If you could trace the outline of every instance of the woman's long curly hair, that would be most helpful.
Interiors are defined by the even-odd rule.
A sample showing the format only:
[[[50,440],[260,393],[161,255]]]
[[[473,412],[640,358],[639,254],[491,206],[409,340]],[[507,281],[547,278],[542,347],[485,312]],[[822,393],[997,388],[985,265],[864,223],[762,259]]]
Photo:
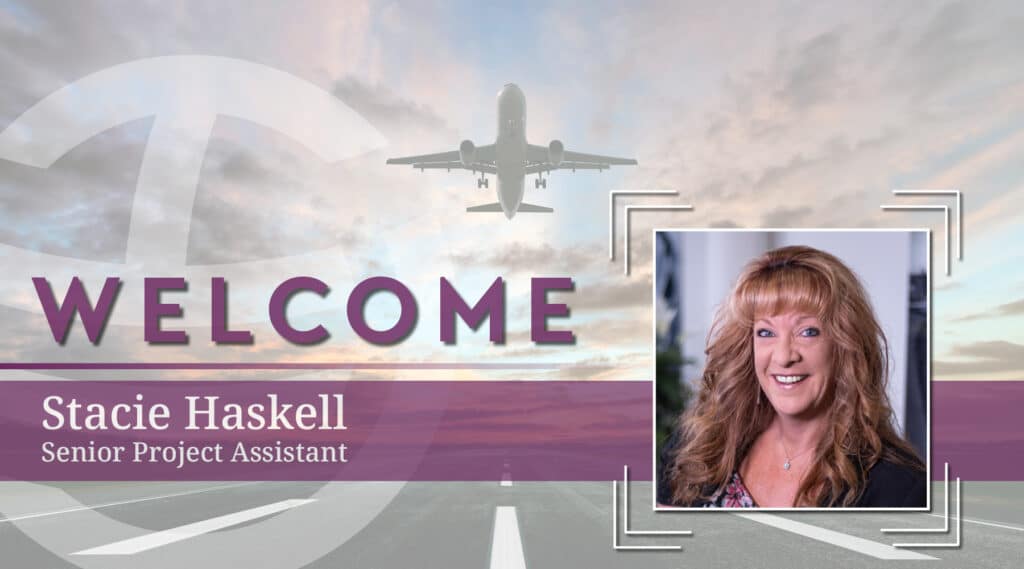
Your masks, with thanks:
[[[863,288],[855,274],[833,255],[806,246],[792,246],[771,250],[745,267],[727,301],[719,309],[708,337],[706,364],[697,402],[680,418],[680,446],[669,471],[675,504],[688,505],[707,499],[737,471],[756,438],[771,424],[775,412],[758,384],[753,359],[753,324],[755,319],[794,310],[816,315],[832,343],[831,372],[826,394],[829,405],[826,428],[816,447],[814,459],[797,492],[794,504],[813,506],[850,506],[856,502],[865,486],[867,471],[882,459],[924,469],[916,453],[893,428],[893,414],[886,392],[888,369],[888,345]]]

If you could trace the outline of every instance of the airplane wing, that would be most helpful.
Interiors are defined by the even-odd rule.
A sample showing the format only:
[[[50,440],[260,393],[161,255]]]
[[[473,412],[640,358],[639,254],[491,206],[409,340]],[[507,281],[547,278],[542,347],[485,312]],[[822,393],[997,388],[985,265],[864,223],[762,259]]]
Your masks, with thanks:
[[[636,165],[637,161],[633,159],[575,152],[567,150],[563,152],[562,161],[556,165],[549,162],[549,154],[547,146],[529,144],[527,154],[527,159],[529,163],[527,167],[527,174],[557,170],[576,170],[581,169],[604,170],[613,165]]]
[[[405,164],[414,165],[418,163],[428,163],[451,162],[460,161],[460,155],[458,151],[451,151],[442,153],[428,154],[397,158],[388,158],[386,164]]]
[[[557,167],[545,161],[541,163],[531,163],[526,167],[525,172],[527,175],[547,172],[555,170],[606,170],[610,168],[610,165],[606,164],[578,162],[570,162],[562,161]]]
[[[592,163],[597,163],[609,165],[637,165],[637,160],[628,158],[623,158],[566,151],[564,151],[563,162]]]
[[[403,165],[410,165],[414,168],[422,170],[429,169],[459,169],[472,170],[492,174],[496,173],[494,145],[486,145],[475,148],[475,161],[467,166],[461,160],[461,156],[459,150],[438,153],[387,159],[386,164]]]

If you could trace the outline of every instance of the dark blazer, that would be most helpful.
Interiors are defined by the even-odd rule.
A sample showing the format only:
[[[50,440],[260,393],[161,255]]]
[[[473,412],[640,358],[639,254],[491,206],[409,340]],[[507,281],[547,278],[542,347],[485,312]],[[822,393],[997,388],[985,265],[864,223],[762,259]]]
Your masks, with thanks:
[[[859,499],[851,507],[893,508],[900,507],[925,507],[926,503],[928,483],[926,472],[912,467],[884,460],[875,464],[867,473],[867,484]]]
[[[863,491],[859,498],[851,507],[864,508],[897,508],[926,507],[928,482],[926,472],[909,466],[882,459],[867,472],[867,481]],[[659,456],[657,499],[660,504],[690,507],[702,507],[707,504],[703,501],[691,504],[674,504],[672,497],[673,492],[670,467],[675,458],[679,443],[678,433],[674,433],[667,442]]]

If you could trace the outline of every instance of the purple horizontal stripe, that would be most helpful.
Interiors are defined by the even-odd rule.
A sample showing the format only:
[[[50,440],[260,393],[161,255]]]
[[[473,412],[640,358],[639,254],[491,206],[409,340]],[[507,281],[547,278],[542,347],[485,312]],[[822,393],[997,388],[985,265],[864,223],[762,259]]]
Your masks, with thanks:
[[[434,362],[226,362],[222,363],[210,362],[0,362],[0,370],[111,370],[204,370],[208,371],[219,370],[425,370],[536,370],[559,369],[564,366],[556,363],[502,363],[498,362],[484,363]]]
[[[932,452],[932,479],[943,480],[943,462],[949,462],[951,478],[960,477],[965,480],[1018,481],[1024,480],[1024,381],[945,381],[932,383],[932,426],[933,441]]]
[[[651,480],[651,385],[647,382],[587,381],[376,381],[220,381],[126,382],[66,381],[0,381],[0,479],[47,480],[499,480],[507,473],[514,480],[607,480],[620,478],[622,465],[629,465],[634,480]],[[167,402],[174,418],[184,416],[184,395],[215,395],[242,404],[263,401],[271,391],[287,402],[307,401],[318,393],[344,393],[346,430],[319,432],[274,431],[236,433],[183,431],[179,423],[166,430],[111,434],[42,430],[42,399],[52,393],[84,402],[134,402],[134,394],[143,393],[146,403]],[[951,476],[969,480],[1024,480],[1024,382],[961,382],[934,382],[932,390],[932,475],[941,480],[943,462],[950,462]],[[348,444],[350,462],[343,464],[309,465],[198,464],[179,469],[159,464],[45,464],[40,461],[40,445],[47,440],[70,444],[129,444],[136,440],[160,445],[232,443]]]
[[[650,384],[630,382],[532,381],[147,381],[47,381],[0,381],[0,440],[4,441],[0,465],[0,478],[27,480],[498,480],[507,472],[513,480],[608,480],[619,476],[623,464],[631,464],[636,477],[650,479]],[[347,445],[349,462],[342,464],[251,464],[226,462],[188,465],[180,470],[172,464],[136,462],[71,464],[44,463],[41,448],[47,442],[88,447],[91,440],[97,445],[125,446],[130,455],[136,442],[173,447],[183,441],[190,445],[224,445],[226,455],[236,445],[275,446],[278,440],[287,445]],[[315,402],[317,394],[344,394],[344,431],[185,431],[188,412],[185,395],[214,396],[237,404],[267,403],[267,393],[276,393],[283,403]],[[142,394],[146,404],[163,403],[170,407],[171,422],[168,429],[123,432],[47,431],[41,425],[50,417],[43,412],[42,400],[54,394],[83,403],[135,403],[135,394]]]

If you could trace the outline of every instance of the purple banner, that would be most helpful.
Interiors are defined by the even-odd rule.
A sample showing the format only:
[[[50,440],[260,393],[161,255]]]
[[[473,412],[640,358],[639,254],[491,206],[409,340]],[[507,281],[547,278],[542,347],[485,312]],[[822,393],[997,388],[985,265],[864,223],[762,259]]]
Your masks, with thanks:
[[[646,382],[567,381],[445,382],[393,381],[296,382],[292,381],[235,382],[215,381],[149,382],[19,381],[2,383],[0,402],[0,480],[499,480],[506,475],[517,480],[608,480],[621,477],[623,465],[629,465],[634,480],[651,480],[651,384]],[[932,396],[932,477],[942,479],[942,463],[949,461],[952,475],[968,480],[1024,480],[1024,382],[934,382]]]
[[[960,477],[965,480],[1014,481],[1024,480],[1024,381],[950,381],[932,383],[932,479],[943,480],[943,462],[949,462],[951,478]]]
[[[3,383],[0,401],[0,436],[4,442],[0,478],[29,480],[498,480],[507,475],[519,480],[609,480],[619,477],[626,463],[638,479],[651,479],[651,402],[649,382],[467,382],[356,381],[172,382],[24,381]]]

